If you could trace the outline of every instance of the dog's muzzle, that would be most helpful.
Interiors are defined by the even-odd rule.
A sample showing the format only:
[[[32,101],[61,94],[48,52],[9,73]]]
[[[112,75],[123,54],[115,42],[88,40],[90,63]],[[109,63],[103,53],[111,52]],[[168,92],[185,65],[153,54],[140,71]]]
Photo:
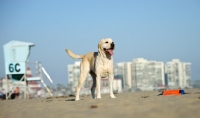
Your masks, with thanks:
[[[104,48],[104,51],[109,54],[112,55],[114,54],[113,49],[114,51],[115,46],[113,42],[110,44],[110,48],[108,49]]]
[[[115,47],[115,45],[112,41],[111,46],[112,51]]]

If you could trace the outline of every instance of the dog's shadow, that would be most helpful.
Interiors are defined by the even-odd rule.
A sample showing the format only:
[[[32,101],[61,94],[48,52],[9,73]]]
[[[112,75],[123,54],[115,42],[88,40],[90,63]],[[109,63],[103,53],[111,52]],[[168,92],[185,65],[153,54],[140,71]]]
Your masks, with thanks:
[[[66,99],[68,100],[64,100],[67,101],[75,101],[75,99]],[[79,99],[82,100],[84,99]]]
[[[64,100],[67,101],[75,101],[75,99],[66,99],[68,100]]]

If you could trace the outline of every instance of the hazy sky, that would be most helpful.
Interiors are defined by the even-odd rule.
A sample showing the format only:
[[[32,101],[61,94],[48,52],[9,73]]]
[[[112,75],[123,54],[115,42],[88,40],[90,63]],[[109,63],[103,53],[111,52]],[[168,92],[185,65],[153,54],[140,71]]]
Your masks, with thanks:
[[[77,54],[84,54],[91,51],[97,51],[97,46],[100,39],[103,38],[109,37],[113,39],[116,45],[116,49],[114,52],[114,63],[131,61],[135,58],[143,57],[149,60],[153,60],[167,62],[175,58],[177,58],[184,62],[192,62],[192,79],[200,79],[200,1],[198,0],[117,0],[46,0],[0,0],[0,43],[2,47],[0,50],[0,77],[4,77],[5,73],[4,67],[3,46],[5,44],[12,40],[15,40],[34,43],[36,45],[31,50],[29,61],[41,61],[44,67],[50,75],[55,83],[67,84],[67,64],[73,64],[75,61],[64,52],[67,47]]]

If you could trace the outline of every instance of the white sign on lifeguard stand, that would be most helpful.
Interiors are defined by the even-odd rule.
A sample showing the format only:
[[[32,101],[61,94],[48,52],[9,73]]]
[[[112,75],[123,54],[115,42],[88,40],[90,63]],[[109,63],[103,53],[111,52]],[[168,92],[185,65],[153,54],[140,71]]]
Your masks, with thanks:
[[[8,76],[6,75],[11,75],[13,80],[14,79],[20,81],[24,81],[25,83],[25,92],[24,96],[26,99],[27,89],[27,81],[38,81],[40,80],[43,84],[51,96],[52,96],[51,92],[50,91],[46,86],[46,85],[42,79],[42,76],[38,77],[35,78],[35,77],[28,78],[26,77],[27,63],[28,58],[30,54],[31,47],[35,45],[32,43],[23,42],[19,41],[10,41],[10,42],[6,44],[3,46],[4,50],[5,69],[6,77]],[[6,86],[8,86],[7,91],[8,94],[10,92],[9,87],[9,85]],[[8,96],[6,96],[7,98],[8,100]],[[51,78],[50,81],[52,82]],[[43,68],[42,66],[41,68]],[[36,63],[37,65],[37,62]],[[8,82],[7,83],[8,85]]]

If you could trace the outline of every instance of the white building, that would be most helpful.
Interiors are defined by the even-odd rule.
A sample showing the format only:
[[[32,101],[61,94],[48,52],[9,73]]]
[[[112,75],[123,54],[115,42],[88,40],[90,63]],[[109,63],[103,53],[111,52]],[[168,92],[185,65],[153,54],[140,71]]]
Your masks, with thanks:
[[[122,80],[120,79],[115,78],[114,80],[113,87],[113,91],[116,92],[122,92]]]
[[[80,62],[76,62],[73,64],[68,65],[68,85],[69,85],[73,87],[77,85],[79,77],[80,71],[79,66],[80,68]]]
[[[165,85],[164,70],[164,63],[162,62],[153,61],[149,61],[145,59],[141,58],[136,58],[138,59],[134,59],[133,62],[127,62],[117,63],[115,67],[115,75],[123,80],[122,83],[123,81],[124,90],[134,90],[138,89],[143,90],[152,90],[160,88],[158,87],[162,87]]]
[[[132,62],[120,62],[122,63],[117,63],[115,67],[114,75],[122,80],[123,80],[122,83],[122,87],[127,90],[130,89],[131,89],[132,85],[131,70],[131,68]]]
[[[191,63],[179,62],[181,61],[177,59],[173,59],[171,62],[167,62],[165,66],[165,72],[166,78],[166,82],[169,88],[183,88],[188,87],[188,88],[192,87],[190,85],[191,77],[190,72],[191,74],[191,68],[190,70]]]
[[[136,58],[138,59],[134,59],[132,65],[132,84],[133,89],[148,90],[154,90],[160,88],[158,87],[163,87],[165,85],[164,70],[164,63],[162,62],[153,61],[149,61],[145,59],[141,58]]]

